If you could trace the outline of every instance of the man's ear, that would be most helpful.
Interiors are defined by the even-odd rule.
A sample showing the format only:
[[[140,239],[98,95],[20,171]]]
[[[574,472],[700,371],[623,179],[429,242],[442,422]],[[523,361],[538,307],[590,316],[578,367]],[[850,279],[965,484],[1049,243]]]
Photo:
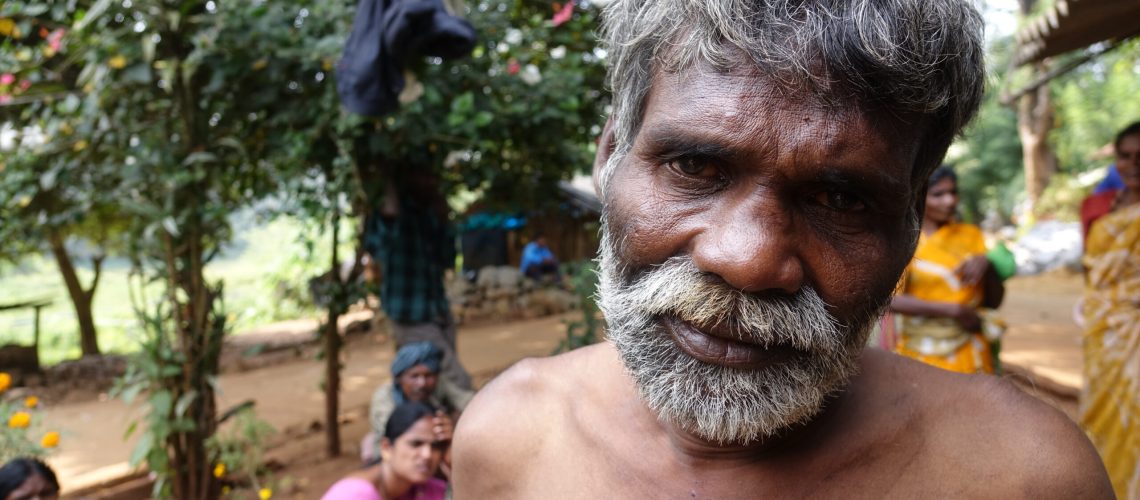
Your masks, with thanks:
[[[601,172],[605,167],[614,150],[615,145],[614,140],[613,127],[613,116],[611,115],[606,122],[596,145],[597,149],[592,171],[592,177],[596,195],[601,196],[600,182],[601,176]]]

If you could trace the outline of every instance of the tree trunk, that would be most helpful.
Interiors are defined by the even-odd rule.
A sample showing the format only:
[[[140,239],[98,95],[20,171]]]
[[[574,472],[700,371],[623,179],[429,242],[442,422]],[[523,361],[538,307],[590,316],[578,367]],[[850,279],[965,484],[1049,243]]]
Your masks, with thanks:
[[[339,209],[334,206],[332,220],[332,245],[330,275],[336,288],[329,295],[328,315],[325,334],[326,388],[326,427],[327,453],[329,458],[334,458],[340,455],[339,422],[339,396],[340,372],[339,355],[341,344],[338,328],[338,320],[345,294],[343,290],[345,284],[341,279],[338,262]]]
[[[1020,98],[1018,105],[1018,131],[1023,150],[1025,182],[1029,203],[1029,213],[1033,212],[1041,195],[1049,183],[1051,176],[1057,171],[1057,160],[1048,141],[1048,134],[1053,127],[1054,113],[1049,85],[1044,85]],[[1044,73],[1048,69],[1044,63],[1039,63],[1033,67],[1036,74]]]
[[[95,258],[93,267],[95,275],[89,289],[85,290],[79,280],[71,257],[67,252],[63,239],[58,233],[52,231],[49,235],[49,241],[52,252],[62,276],[75,311],[79,327],[81,352],[83,356],[97,356],[101,353],[98,345],[96,328],[94,323],[91,305],[98,282],[101,268],[101,259]]]

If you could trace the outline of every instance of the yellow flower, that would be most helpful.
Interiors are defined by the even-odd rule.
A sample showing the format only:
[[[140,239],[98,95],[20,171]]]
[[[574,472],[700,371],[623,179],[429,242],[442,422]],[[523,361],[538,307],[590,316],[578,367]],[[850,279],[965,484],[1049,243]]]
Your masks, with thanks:
[[[267,67],[268,61],[264,58],[255,61],[252,65],[252,70],[259,71]]]
[[[88,142],[85,140],[78,140],[73,146],[73,150],[77,152],[82,151],[88,147]]]
[[[38,407],[38,398],[35,396],[28,396],[25,400],[25,406],[30,409]]]
[[[13,38],[20,38],[21,33],[14,20],[10,18],[0,18],[0,35],[9,36]]]
[[[222,463],[217,463],[213,471],[213,475],[217,478],[220,478],[225,475],[226,469],[225,465]]]
[[[11,377],[8,373],[0,372],[0,392],[3,392],[9,388],[11,384]]]
[[[59,445],[60,439],[60,433],[53,431],[46,433],[41,440],[41,446],[45,448],[54,448]]]
[[[221,492],[223,495],[227,495],[231,492],[231,488],[228,486],[223,486]]]
[[[72,126],[69,123],[65,122],[59,126],[59,130],[61,134],[67,135],[71,135],[74,130]]]
[[[117,55],[108,60],[108,66],[114,69],[121,69],[125,67],[127,63],[126,58],[121,55]]]
[[[23,411],[19,411],[12,414],[8,422],[8,426],[11,428],[26,428],[29,426],[31,419],[31,415],[27,412]]]
[[[261,488],[258,493],[260,500],[269,500],[272,496],[272,490],[268,488]]]
[[[334,68],[334,64],[332,60],[328,59],[323,59],[322,62],[322,69],[326,72],[330,71]]]

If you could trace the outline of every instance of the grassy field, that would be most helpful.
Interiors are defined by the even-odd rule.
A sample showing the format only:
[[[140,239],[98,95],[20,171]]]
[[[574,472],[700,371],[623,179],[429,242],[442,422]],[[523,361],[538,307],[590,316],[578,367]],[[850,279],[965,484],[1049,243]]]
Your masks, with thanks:
[[[247,222],[248,226],[207,269],[208,279],[225,281],[225,305],[232,319],[233,331],[237,332],[274,321],[312,315],[314,311],[292,301],[282,300],[277,291],[281,279],[300,287],[320,268],[327,266],[327,243],[320,244],[310,254],[300,237],[314,232],[295,219],[280,218],[265,224]],[[7,267],[0,271],[0,304],[50,298],[54,303],[42,311],[40,361],[48,365],[79,356],[78,331],[73,308],[54,262],[48,255],[29,258],[16,267]],[[94,301],[94,317],[99,333],[100,346],[104,352],[127,353],[136,349],[140,332],[133,308],[128,281],[129,265],[124,259],[108,259]],[[33,337],[33,311],[25,310],[0,312],[0,345],[10,343],[31,344]],[[88,284],[92,273],[84,261],[80,273],[84,284]],[[151,286],[145,295],[152,301],[158,299],[161,289]],[[318,237],[318,242],[325,242],[328,237]]]

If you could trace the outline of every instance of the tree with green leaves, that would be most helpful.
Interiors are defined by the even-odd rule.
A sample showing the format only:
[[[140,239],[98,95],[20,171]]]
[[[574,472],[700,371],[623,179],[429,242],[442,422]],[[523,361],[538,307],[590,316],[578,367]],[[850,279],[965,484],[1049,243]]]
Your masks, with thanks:
[[[135,268],[135,303],[147,337],[121,389],[129,397],[146,397],[148,411],[133,462],[145,460],[156,475],[155,496],[191,499],[215,497],[218,491],[204,443],[216,430],[215,378],[227,323],[222,282],[209,281],[203,271],[231,237],[228,215],[268,196],[300,197],[298,183],[334,201],[308,205],[307,212],[322,223],[349,214],[360,216],[371,211],[393,168],[434,170],[442,179],[445,193],[467,188],[500,205],[527,206],[551,200],[555,182],[589,166],[593,138],[599,131],[607,98],[603,90],[603,56],[593,42],[594,8],[568,8],[541,1],[484,1],[471,4],[467,12],[481,39],[470,58],[450,63],[429,59],[406,62],[416,79],[401,110],[380,119],[359,118],[340,111],[331,72],[351,25],[355,6],[349,2],[88,1],[12,0],[0,7],[0,35],[8,35],[0,52],[0,73],[15,75],[16,87],[4,88],[4,120],[43,137],[42,144],[20,143],[27,160],[16,169],[24,174],[0,203],[0,210],[28,223],[35,212],[25,211],[41,194],[22,194],[44,180],[37,165],[60,165],[56,177],[76,186],[76,203],[90,198],[113,208]],[[330,420],[335,421],[338,335],[334,320],[350,295],[342,290],[330,309],[328,334]],[[92,210],[73,210],[75,220],[100,228],[117,227],[90,219]],[[46,45],[51,51],[28,52],[26,45]],[[550,19],[558,11],[574,14],[556,23]],[[148,296],[149,284],[159,285],[161,297]]]

